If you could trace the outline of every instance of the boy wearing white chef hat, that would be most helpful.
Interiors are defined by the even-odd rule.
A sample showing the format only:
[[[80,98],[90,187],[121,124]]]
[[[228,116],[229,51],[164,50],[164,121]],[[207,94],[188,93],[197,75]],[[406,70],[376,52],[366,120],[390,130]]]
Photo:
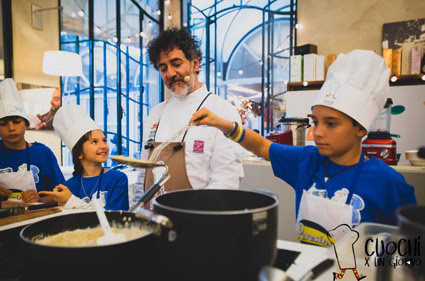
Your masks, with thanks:
[[[377,115],[383,107],[388,95],[389,71],[383,59],[372,51],[355,50],[345,55],[340,55],[330,68],[325,82],[312,107],[313,133],[316,146],[297,147],[273,143],[250,130],[219,118],[204,108],[194,114],[190,122],[199,118],[203,118],[197,125],[208,125],[217,127],[248,150],[270,161],[275,175],[290,184],[296,191],[297,238],[302,241],[324,246],[331,246],[326,232],[344,223],[351,226],[364,222],[375,222],[389,224],[396,224],[395,210],[403,205],[416,204],[413,186],[408,185],[403,176],[383,162],[375,158],[367,158],[362,154],[361,142]]]
[[[92,208],[90,202],[94,199],[100,199],[105,209],[112,210],[128,210],[129,206],[128,193],[128,180],[126,175],[120,171],[106,170],[103,167],[103,163],[105,163],[109,154],[109,148],[105,134],[94,121],[88,116],[83,107],[76,105],[65,105],[58,110],[53,121],[53,126],[55,131],[72,153],[74,166],[73,177],[68,180],[62,185],[56,186],[53,192],[41,192],[44,194],[52,195],[55,201],[63,203],[65,208]]]
[[[29,126],[29,121],[24,109],[24,107],[13,79],[9,78],[0,83],[0,172],[0,195],[5,195],[29,203],[41,201],[46,202],[52,201],[52,197],[40,197],[36,191],[51,190],[55,186],[65,180],[61,172],[56,158],[51,150],[46,146],[38,142],[28,143],[25,139],[25,132]],[[11,191],[16,189],[15,194]]]

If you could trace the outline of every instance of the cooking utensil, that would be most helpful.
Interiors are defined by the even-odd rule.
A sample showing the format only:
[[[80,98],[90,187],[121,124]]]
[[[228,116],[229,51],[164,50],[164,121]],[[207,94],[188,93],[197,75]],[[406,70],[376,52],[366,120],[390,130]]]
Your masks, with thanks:
[[[42,209],[46,208],[57,207],[59,203],[55,202],[50,202],[52,203],[46,203],[33,205],[25,206],[17,206],[6,208],[0,209],[0,218],[4,218],[9,216],[21,214],[26,212],[27,211]]]
[[[160,260],[157,256],[158,243],[165,240],[163,236],[167,237],[167,220],[162,217],[145,212],[139,214],[117,211],[105,211],[106,216],[111,225],[121,228],[138,228],[152,231],[148,235],[122,243],[88,247],[66,247],[48,246],[39,244],[34,240],[71,230],[99,227],[99,221],[95,212],[86,212],[63,215],[43,220],[24,227],[20,233],[22,243],[21,254],[25,268],[23,280],[58,280],[58,276],[65,280],[134,280],[135,274],[139,276],[139,269],[143,270],[143,280],[159,280],[154,278],[159,270],[155,263]],[[64,274],[64,265],[70,269]],[[47,266],[49,266],[49,270],[39,270]]]
[[[162,253],[161,262],[163,266],[169,269],[169,276],[180,276],[182,280],[206,280],[205,272],[208,272],[208,280],[257,280],[259,270],[263,266],[273,264],[276,255],[277,227],[277,211],[278,201],[276,197],[259,191],[227,190],[206,190],[184,190],[162,194],[153,199],[153,211],[170,219],[174,225],[173,230],[169,232],[171,243],[160,243],[158,251]]]
[[[117,234],[112,232],[111,228],[104,212],[104,210],[98,198],[94,200],[92,200],[92,203],[95,207],[96,213],[103,231],[104,235],[103,236],[98,238],[97,240],[97,244],[100,245],[106,245],[124,242],[126,241],[125,235],[121,233]]]
[[[277,229],[277,213],[278,201],[275,196],[255,191],[231,190],[184,190],[160,195],[153,200],[154,212],[140,209],[136,214],[128,212],[106,211],[106,216],[111,224],[132,225],[143,222],[152,230],[152,234],[124,243],[93,247],[80,248],[51,247],[38,244],[33,241],[34,237],[40,237],[59,233],[68,230],[96,227],[99,223],[95,213],[80,213],[47,219],[25,227],[21,232],[20,237],[24,242],[26,263],[35,270],[49,263],[49,275],[56,267],[59,275],[63,264],[69,264],[76,276],[86,276],[87,264],[92,268],[109,268],[105,276],[110,279],[112,275],[118,276],[119,280],[126,280],[126,269],[141,268],[144,275],[152,275],[151,278],[144,276],[148,280],[173,280],[177,275],[179,280],[232,280],[257,281],[258,272],[262,266],[273,264],[276,253]]]
[[[395,243],[397,246],[397,251],[391,254],[386,251],[385,250],[382,259],[394,261],[394,263],[386,263],[378,267],[377,271],[376,280],[381,281],[393,281],[397,280],[412,281],[425,281],[425,264],[423,258],[423,254],[425,251],[425,243],[420,243],[425,240],[425,219],[424,215],[425,211],[425,206],[409,205],[401,207],[397,210],[398,226],[398,231],[394,232],[389,240],[389,243]],[[400,259],[403,260],[403,264],[398,262]],[[404,253],[402,257],[397,253]]]
[[[295,281],[284,271],[270,266],[266,266],[261,269],[259,276],[259,281]],[[315,266],[304,275],[299,281],[303,281],[314,280],[317,276],[321,274],[331,267],[334,263],[334,260],[330,259],[326,259],[321,262]]]
[[[168,170],[168,166],[164,165],[166,169],[161,178],[157,180],[158,181],[154,183],[154,185],[150,187],[134,206],[130,208],[129,212],[133,212],[136,210],[143,208],[145,205],[158,191],[166,182],[170,177],[169,173],[167,175]]]
[[[115,156],[110,156],[111,160],[118,163],[127,165],[139,168],[153,168],[162,166],[166,165],[162,162],[153,162],[144,160],[140,160],[120,155],[113,155]]]

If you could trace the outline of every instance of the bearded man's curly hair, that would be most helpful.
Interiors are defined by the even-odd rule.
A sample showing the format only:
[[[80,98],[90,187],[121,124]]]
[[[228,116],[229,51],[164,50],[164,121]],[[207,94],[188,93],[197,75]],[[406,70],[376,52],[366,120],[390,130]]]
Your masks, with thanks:
[[[158,70],[158,64],[161,52],[169,53],[168,52],[175,48],[181,50],[185,55],[188,60],[192,62],[197,57],[201,63],[202,57],[202,53],[200,49],[200,42],[185,29],[172,28],[161,32],[159,36],[148,43],[148,50],[149,58],[154,67]],[[198,70],[197,74],[200,72]]]

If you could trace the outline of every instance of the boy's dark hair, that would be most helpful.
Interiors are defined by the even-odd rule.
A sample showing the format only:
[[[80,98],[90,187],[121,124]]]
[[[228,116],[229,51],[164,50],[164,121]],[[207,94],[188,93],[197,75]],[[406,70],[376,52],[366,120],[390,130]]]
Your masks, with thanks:
[[[175,48],[181,50],[189,61],[193,61],[197,57],[201,63],[202,57],[202,53],[200,49],[200,44],[198,40],[193,36],[185,29],[172,28],[164,31],[156,38],[151,40],[148,44],[148,49],[149,59],[154,66],[158,71],[158,64],[159,58],[162,52],[168,52]],[[200,72],[198,70],[197,74]]]
[[[8,116],[0,119],[2,121],[7,121],[5,122],[12,121],[19,119],[23,119],[24,121],[26,126],[29,127],[30,125],[29,121],[21,116]]]
[[[84,169],[79,158],[80,154],[81,156],[83,152],[83,145],[86,141],[90,139],[92,130],[83,135],[74,146],[72,150],[72,158],[74,166],[73,176],[82,175],[84,170]]]

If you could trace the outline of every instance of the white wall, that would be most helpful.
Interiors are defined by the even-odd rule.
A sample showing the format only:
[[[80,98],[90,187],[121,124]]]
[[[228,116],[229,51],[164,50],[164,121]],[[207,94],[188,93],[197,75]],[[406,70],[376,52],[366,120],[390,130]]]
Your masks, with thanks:
[[[297,8],[298,12],[298,22],[303,24],[303,29],[297,32],[297,45],[301,45],[311,43],[318,46],[318,53],[323,55],[345,53],[355,49],[365,49],[374,50],[381,55],[382,25],[386,23],[410,20],[414,19],[425,18],[425,1],[421,0],[342,0],[298,0]]]

